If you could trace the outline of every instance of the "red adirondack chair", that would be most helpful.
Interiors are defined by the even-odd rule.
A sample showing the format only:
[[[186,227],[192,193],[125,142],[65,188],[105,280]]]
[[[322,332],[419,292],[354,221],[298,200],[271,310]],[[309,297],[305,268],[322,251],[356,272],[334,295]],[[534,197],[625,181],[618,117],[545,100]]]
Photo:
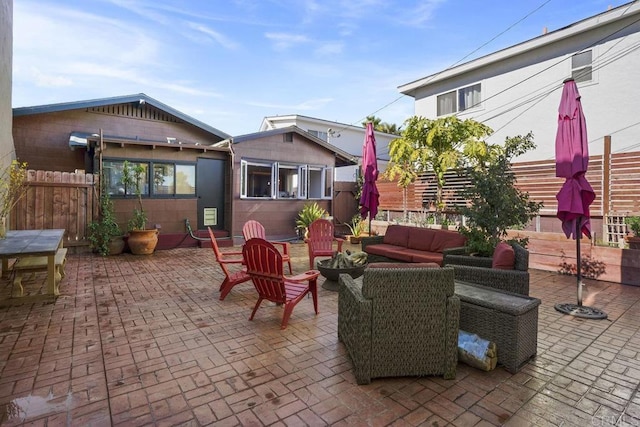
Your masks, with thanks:
[[[312,296],[315,313],[318,314],[317,279],[320,271],[313,270],[294,276],[285,276],[283,272],[283,261],[282,254],[268,241],[258,238],[254,238],[247,241],[242,249],[247,269],[259,296],[258,300],[249,319],[251,321],[264,299],[279,304],[283,304],[284,312],[280,329],[286,329],[290,316],[295,305],[299,302],[310,292]]]
[[[242,232],[244,238],[246,242],[253,238],[260,238],[266,240],[266,234],[264,226],[259,222],[255,220],[248,220],[243,226]],[[280,246],[282,249],[281,253],[282,255],[283,261],[288,263],[289,270],[289,274],[292,274],[292,267],[290,255],[290,244],[287,242],[282,242],[270,241],[272,244]]]
[[[236,264],[243,265],[244,263],[241,251],[225,252],[221,252],[217,244],[217,242],[212,230],[209,226],[208,229],[214,253],[215,253],[216,259],[225,275],[225,278],[220,287],[220,295],[219,299],[222,301],[235,285],[251,280],[251,278],[247,273],[246,269],[244,266],[239,270],[232,271],[226,266]]]
[[[311,269],[315,268],[314,259],[317,256],[332,256],[334,251],[333,248],[333,241],[337,242],[337,251],[341,253],[342,247],[343,239],[334,237],[334,227],[331,221],[324,219],[318,219],[311,223],[308,228],[309,232],[307,241],[309,258],[309,264]]]

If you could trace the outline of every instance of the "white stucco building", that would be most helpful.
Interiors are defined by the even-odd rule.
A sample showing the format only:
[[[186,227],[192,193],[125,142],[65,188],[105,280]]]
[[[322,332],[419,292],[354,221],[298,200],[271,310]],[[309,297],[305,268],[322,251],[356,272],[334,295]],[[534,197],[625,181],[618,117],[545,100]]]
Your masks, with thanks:
[[[264,131],[294,126],[304,130],[340,149],[361,159],[365,132],[365,128],[361,126],[354,126],[332,121],[294,114],[294,115],[275,116],[265,117],[262,122],[259,130]],[[375,131],[379,170],[383,171],[389,159],[388,150],[388,143],[399,136]],[[335,181],[347,181],[351,182],[356,180],[356,174],[359,166],[348,166],[336,168]]]
[[[554,147],[557,124],[557,112],[564,80],[572,76],[577,82],[586,119],[591,154],[603,154],[603,136],[612,135],[612,152],[634,151],[640,147],[640,88],[637,83],[640,73],[640,2],[631,2],[524,42],[400,86],[399,92],[415,98],[415,114],[430,118],[456,113],[461,119],[472,118],[491,127],[495,132],[488,141],[501,144],[507,136],[523,135],[532,130],[537,149],[515,160],[520,161],[552,159],[555,155]]]
[[[0,168],[8,165],[14,157],[14,147],[12,135],[12,72],[13,10],[13,1],[9,0],[0,2]]]

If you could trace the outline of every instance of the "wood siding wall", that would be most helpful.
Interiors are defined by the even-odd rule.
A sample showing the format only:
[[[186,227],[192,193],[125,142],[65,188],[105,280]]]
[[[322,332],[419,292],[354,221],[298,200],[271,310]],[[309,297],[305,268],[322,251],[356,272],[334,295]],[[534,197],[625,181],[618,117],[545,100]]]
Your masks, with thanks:
[[[11,214],[9,229],[21,230],[26,229],[65,229],[64,246],[84,245],[88,244],[87,238],[88,224],[98,217],[99,196],[97,189],[97,180],[93,174],[58,172],[38,170],[29,170],[27,175],[28,187],[26,194],[14,208]]]

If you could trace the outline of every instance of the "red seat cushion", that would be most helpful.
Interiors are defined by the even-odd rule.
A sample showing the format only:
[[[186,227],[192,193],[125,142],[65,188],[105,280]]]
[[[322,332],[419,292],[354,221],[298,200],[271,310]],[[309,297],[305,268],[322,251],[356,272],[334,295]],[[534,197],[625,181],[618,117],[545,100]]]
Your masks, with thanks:
[[[366,248],[366,252],[373,255],[380,255],[389,258],[405,262],[412,262],[412,257],[411,253],[408,253],[406,248],[400,246],[384,244],[375,244],[373,245],[368,245]]]
[[[515,262],[515,254],[514,250],[512,246],[505,242],[500,242],[496,247],[493,254],[492,261],[492,268],[498,269],[513,270]]]
[[[439,265],[435,263],[389,263],[380,262],[376,263],[371,263],[367,265],[367,268],[439,268]]]

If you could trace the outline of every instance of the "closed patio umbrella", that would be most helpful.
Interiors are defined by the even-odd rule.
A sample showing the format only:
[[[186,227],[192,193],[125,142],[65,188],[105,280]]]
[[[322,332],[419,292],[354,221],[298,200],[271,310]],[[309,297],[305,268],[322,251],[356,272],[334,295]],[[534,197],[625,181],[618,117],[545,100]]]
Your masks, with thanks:
[[[583,234],[591,239],[590,216],[589,208],[595,197],[595,192],[585,177],[589,160],[587,130],[580,97],[576,83],[573,79],[567,79],[564,83],[561,101],[558,111],[558,125],[556,139],[556,176],[565,178],[565,182],[556,196],[558,203],[557,217],[562,221],[562,227],[566,236],[576,240],[577,271],[577,304],[558,304],[554,307],[559,311],[581,317],[594,318],[606,318],[607,316],[600,310],[582,305],[582,287],[580,241]]]
[[[364,180],[362,190],[360,201],[360,214],[364,220],[369,215],[369,231],[371,231],[371,219],[377,215],[379,202],[379,194],[376,183],[378,176],[376,145],[375,137],[372,123],[368,122],[366,126],[365,138],[363,143],[362,170]]]

